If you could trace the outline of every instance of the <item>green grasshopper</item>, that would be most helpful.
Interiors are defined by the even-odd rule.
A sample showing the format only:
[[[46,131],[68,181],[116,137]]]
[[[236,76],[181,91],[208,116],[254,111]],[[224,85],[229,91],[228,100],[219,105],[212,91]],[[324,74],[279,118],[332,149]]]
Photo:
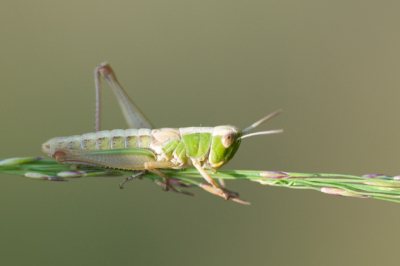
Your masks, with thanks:
[[[55,158],[57,162],[66,164],[99,166],[127,170],[137,170],[135,174],[123,181],[120,185],[122,189],[125,182],[142,175],[149,171],[162,177],[164,190],[168,190],[169,183],[168,178],[160,169],[181,169],[194,166],[208,183],[212,185],[214,192],[228,200],[229,196],[222,181],[220,187],[204,169],[210,169],[214,173],[222,166],[232,159],[239,147],[242,139],[251,136],[279,133],[283,130],[271,130],[242,135],[280,113],[280,110],[265,117],[242,131],[236,127],[229,125],[213,127],[195,127],[154,129],[148,120],[129,97],[118,81],[110,65],[103,62],[95,71],[96,105],[95,133],[91,133],[66,137],[57,137],[49,140],[42,145],[43,152]],[[130,129],[118,129],[110,131],[101,131],[101,101],[100,80],[101,76],[107,80],[113,91],[120,105],[123,114]]]

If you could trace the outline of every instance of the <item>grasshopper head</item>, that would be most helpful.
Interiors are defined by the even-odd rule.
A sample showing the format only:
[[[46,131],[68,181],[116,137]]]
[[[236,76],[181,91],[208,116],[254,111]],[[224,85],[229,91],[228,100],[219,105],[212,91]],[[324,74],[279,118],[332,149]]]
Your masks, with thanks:
[[[234,126],[226,125],[228,126],[218,126],[213,129],[213,134],[212,138],[211,149],[209,158],[209,162],[211,165],[212,169],[217,169],[229,161],[234,155],[238,149],[241,142],[239,138],[242,134],[241,130]]]
[[[243,135],[243,133],[247,132],[264,122],[279,114],[282,110],[279,110],[271,114],[258,121],[242,131],[236,127],[228,125],[226,126],[219,126],[214,128],[212,138],[211,149],[209,158],[209,162],[211,169],[215,170],[219,168],[233,158],[240,145],[242,139],[250,136],[271,134],[280,133],[284,130],[274,130],[257,132],[249,134]]]

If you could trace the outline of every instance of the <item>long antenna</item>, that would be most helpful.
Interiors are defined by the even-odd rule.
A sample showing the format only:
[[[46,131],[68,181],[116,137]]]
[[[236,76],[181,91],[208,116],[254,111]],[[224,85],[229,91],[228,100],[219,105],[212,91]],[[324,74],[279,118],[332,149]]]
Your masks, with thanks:
[[[278,110],[270,114],[258,121],[253,124],[242,131],[242,133],[244,133],[251,130],[261,124],[274,117],[280,113],[282,112],[282,110]]]
[[[240,136],[242,137],[237,138],[237,140],[240,140],[247,137],[259,135],[264,135],[273,134],[282,133],[283,131],[283,129],[277,129],[279,130],[274,130],[264,131],[252,133],[246,135]]]

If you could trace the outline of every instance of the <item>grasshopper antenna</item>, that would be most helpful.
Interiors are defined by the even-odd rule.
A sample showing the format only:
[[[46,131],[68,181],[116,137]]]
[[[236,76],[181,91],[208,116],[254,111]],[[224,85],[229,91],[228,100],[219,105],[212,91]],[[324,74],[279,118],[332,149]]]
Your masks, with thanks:
[[[247,137],[259,135],[264,135],[273,134],[282,133],[283,131],[283,129],[279,129],[277,130],[273,130],[257,132],[245,135],[242,136],[237,138],[237,140],[240,140]]]
[[[242,133],[248,132],[261,124],[269,120],[282,112],[282,110],[278,110],[270,114],[258,121],[253,124],[242,131]],[[281,133],[284,131],[281,129],[277,130],[273,130],[257,132],[241,136],[242,137],[237,138],[237,140],[240,140],[247,137],[258,135],[263,135],[272,134]]]
[[[265,122],[274,117],[282,112],[282,110],[278,110],[270,114],[258,121],[253,124],[242,131],[242,133],[244,133],[251,130],[256,127]]]

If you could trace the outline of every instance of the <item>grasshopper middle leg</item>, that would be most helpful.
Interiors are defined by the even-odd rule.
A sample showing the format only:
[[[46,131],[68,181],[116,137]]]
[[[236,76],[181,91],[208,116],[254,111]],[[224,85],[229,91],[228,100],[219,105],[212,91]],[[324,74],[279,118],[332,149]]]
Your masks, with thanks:
[[[127,182],[139,177],[140,177],[146,173],[146,171],[144,170],[140,171],[139,171],[131,176],[125,179],[119,184],[121,190],[122,189],[124,188],[124,184]]]
[[[175,164],[171,162],[165,162],[154,161],[150,162],[145,162],[144,166],[146,170],[150,171],[162,177],[163,181],[163,187],[164,191],[168,191],[169,181],[168,183],[168,178],[165,174],[158,170],[156,169],[159,168],[171,168],[176,165]]]

